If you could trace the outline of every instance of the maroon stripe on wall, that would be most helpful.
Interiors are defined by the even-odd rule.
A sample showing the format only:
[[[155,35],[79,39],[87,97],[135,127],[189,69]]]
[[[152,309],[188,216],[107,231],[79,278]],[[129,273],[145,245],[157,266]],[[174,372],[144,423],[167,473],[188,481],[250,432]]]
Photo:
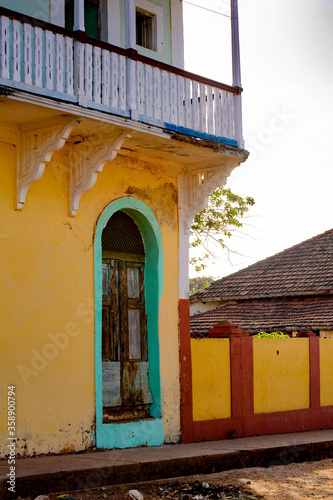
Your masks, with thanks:
[[[190,320],[190,312],[189,299],[179,299],[179,338],[180,346],[179,350],[180,360],[180,400],[181,428],[182,442],[185,443],[193,442],[193,415],[192,392],[192,376],[191,353]]]
[[[310,405],[311,409],[320,408],[320,365],[319,342],[319,337],[315,336],[309,336],[309,351],[310,373]]]
[[[244,437],[256,435],[267,435],[288,433],[310,431],[333,428],[333,406],[314,409],[306,409],[253,415],[246,418],[237,417],[226,419],[222,419],[194,422],[194,442],[210,440],[226,439],[232,437]],[[241,428],[243,429],[242,435],[236,431]]]
[[[254,393],[253,370],[253,341],[252,337],[241,337],[242,345],[242,406],[243,416],[246,420],[248,416],[255,414],[254,413]]]

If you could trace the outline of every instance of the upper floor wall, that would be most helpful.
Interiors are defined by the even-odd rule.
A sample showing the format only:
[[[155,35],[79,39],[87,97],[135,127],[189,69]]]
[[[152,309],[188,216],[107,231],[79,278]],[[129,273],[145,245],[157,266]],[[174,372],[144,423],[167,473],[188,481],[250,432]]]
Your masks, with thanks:
[[[183,19],[182,4],[181,0],[131,0],[79,0],[78,3],[84,11],[83,19],[84,25],[79,27],[89,37],[94,38],[122,48],[134,48],[140,54],[151,58],[180,68],[184,68]],[[78,28],[75,24],[75,0],[34,0],[27,2],[19,0],[0,0],[1,6],[45,22],[74,31]],[[128,17],[132,17],[134,22],[128,23]],[[133,33],[126,33],[127,26]]]

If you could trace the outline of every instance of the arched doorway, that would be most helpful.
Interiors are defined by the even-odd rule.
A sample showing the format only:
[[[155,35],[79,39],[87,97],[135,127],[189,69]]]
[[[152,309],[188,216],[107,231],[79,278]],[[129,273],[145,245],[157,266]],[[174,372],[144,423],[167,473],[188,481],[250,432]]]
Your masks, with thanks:
[[[148,356],[144,269],[145,265],[145,249],[141,234],[137,225],[131,217],[122,211],[117,211],[110,218],[102,233],[102,268],[103,272],[102,329],[102,386],[103,408],[103,422],[121,421],[150,417],[149,406],[152,402],[148,379],[149,367]]]
[[[159,298],[162,292],[163,270],[162,245],[161,233],[157,222],[152,212],[145,204],[134,198],[129,197],[117,200],[105,209],[97,224],[95,242],[95,306],[96,314],[95,337],[96,397],[96,443],[98,447],[110,448],[146,445],[159,445],[163,443],[163,423],[161,417],[161,390],[159,352],[158,321]]]

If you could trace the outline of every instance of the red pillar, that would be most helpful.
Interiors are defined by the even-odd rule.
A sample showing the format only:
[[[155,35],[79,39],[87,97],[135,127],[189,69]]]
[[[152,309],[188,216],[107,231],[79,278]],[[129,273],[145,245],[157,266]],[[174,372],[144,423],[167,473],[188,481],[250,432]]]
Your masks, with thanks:
[[[320,363],[319,342],[319,338],[313,332],[309,332],[309,353],[310,375],[310,409],[319,409],[321,405],[320,400]]]
[[[193,415],[192,392],[192,376],[191,353],[190,317],[189,299],[179,299],[179,335],[180,347],[179,351],[180,359],[180,406],[181,428],[182,442],[185,443],[193,442]]]
[[[248,418],[252,417],[254,412],[253,385],[253,339],[243,330],[231,324],[227,320],[222,323],[214,326],[209,332],[209,336],[214,338],[223,337],[228,337],[230,342],[231,400],[231,417],[233,420],[234,431],[239,436],[244,435],[244,424]]]

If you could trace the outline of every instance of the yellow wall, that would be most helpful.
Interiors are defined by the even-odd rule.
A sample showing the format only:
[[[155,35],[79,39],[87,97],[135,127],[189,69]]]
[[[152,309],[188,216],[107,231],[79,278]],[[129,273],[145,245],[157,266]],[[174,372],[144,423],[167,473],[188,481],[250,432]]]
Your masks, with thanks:
[[[0,141],[0,204],[1,210],[0,233],[0,271],[2,279],[1,295],[0,350],[1,381],[0,396],[0,412],[3,416],[7,411],[7,385],[16,385],[18,453],[35,454],[84,449],[92,443],[95,411],[94,362],[94,337],[93,238],[95,225],[103,209],[114,200],[129,193],[147,204],[154,213],[162,231],[165,275],[163,292],[160,303],[160,342],[163,415],[166,442],[179,439],[179,376],[177,279],[178,267],[178,240],[176,179],[162,174],[157,175],[147,171],[123,167],[120,154],[114,162],[106,165],[94,188],[82,197],[76,218],[68,217],[68,171],[65,154],[56,152],[41,179],[30,188],[23,211],[14,211],[15,189],[15,146]],[[3,417],[0,421],[0,455],[4,456],[7,434],[6,423]]]
[[[320,379],[321,383],[320,388],[320,392],[321,406],[333,405],[333,361],[333,340],[330,338],[320,338],[319,342],[320,348]]]
[[[191,339],[192,362],[193,398],[193,417],[194,421],[198,421],[222,418],[227,418],[231,416],[230,362],[229,339]]]
[[[307,338],[289,339],[282,339],[264,338],[262,339],[253,339],[254,377],[254,413],[262,413],[309,408],[309,342]]]

